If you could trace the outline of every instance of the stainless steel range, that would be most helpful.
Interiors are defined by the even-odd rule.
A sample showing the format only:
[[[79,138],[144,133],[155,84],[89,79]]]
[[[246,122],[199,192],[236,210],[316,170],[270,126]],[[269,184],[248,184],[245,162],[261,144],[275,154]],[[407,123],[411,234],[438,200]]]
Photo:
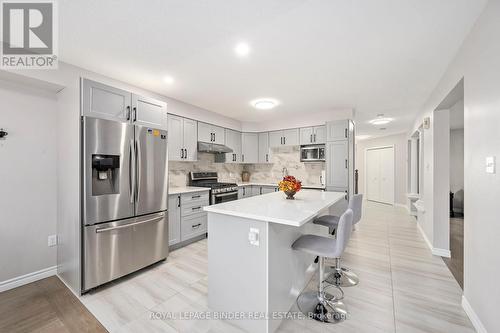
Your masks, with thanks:
[[[206,187],[210,188],[210,205],[226,202],[238,199],[238,188],[237,184],[233,183],[226,183],[218,182],[218,176],[216,172],[190,172],[190,185],[200,187]]]

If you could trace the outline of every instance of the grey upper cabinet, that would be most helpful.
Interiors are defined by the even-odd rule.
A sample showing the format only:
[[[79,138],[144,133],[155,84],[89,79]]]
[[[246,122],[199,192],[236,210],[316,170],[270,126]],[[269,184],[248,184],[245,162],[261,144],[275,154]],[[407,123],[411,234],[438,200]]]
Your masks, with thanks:
[[[299,135],[299,129],[288,129],[284,130],[269,132],[269,143],[271,148],[283,146],[292,146],[300,144]]]
[[[326,157],[327,161],[326,166],[326,179],[327,177],[326,186],[328,187],[347,188],[349,184],[349,159],[348,140],[339,140],[335,141],[326,143]]]
[[[169,228],[168,232],[169,238],[169,246],[179,243],[181,239],[181,198],[180,193],[176,195],[169,195],[168,200],[168,224]]]
[[[350,129],[349,124],[349,120],[342,120],[338,121],[332,121],[327,123],[326,128],[327,133],[326,134],[326,141],[328,141],[345,140],[349,138]]]
[[[242,137],[241,132],[236,131],[229,129],[225,129],[225,145],[232,149],[234,151],[231,153],[226,153],[225,163],[241,163],[242,149]]]
[[[259,138],[258,133],[242,133],[242,163],[258,163],[259,159]]]
[[[174,161],[197,161],[197,122],[193,120],[173,115],[168,115],[168,147],[169,160]]]
[[[86,79],[82,79],[82,115],[98,118],[125,122],[130,121],[132,109],[131,111],[132,93],[97,82]]]
[[[205,123],[199,122],[198,125],[198,141],[209,143],[225,144],[225,129],[221,127]]]
[[[168,129],[167,120],[167,103],[150,98],[132,94],[132,113],[131,117],[132,122],[136,124],[154,128],[163,129]]]
[[[326,126],[316,126],[312,127],[300,128],[300,144],[302,145],[317,144],[324,144],[326,141]]]
[[[258,159],[258,163],[270,163],[271,161],[271,152],[269,144],[269,135],[268,131],[263,133],[259,133],[258,136],[258,140],[259,146],[258,151],[259,155]]]
[[[126,122],[158,129],[167,129],[167,103],[150,98],[137,95],[130,92],[87,79],[82,79],[82,115],[87,116],[116,121]]]

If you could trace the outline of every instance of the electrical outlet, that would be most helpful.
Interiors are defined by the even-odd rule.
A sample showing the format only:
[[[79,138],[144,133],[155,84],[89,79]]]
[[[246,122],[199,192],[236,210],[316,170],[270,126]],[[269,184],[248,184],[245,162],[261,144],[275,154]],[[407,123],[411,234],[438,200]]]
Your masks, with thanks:
[[[259,229],[255,228],[250,228],[250,230],[248,236],[249,242],[251,245],[258,246],[260,245],[259,236]]]
[[[51,247],[56,246],[57,244],[57,235],[49,235],[48,238],[48,246]]]

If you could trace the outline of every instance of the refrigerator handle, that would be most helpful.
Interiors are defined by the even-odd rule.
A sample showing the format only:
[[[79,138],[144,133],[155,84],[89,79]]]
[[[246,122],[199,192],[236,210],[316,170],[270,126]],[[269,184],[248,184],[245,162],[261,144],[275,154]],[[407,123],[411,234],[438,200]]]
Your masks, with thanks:
[[[135,202],[139,202],[140,185],[141,165],[139,156],[140,154],[140,145],[138,141],[136,139],[135,144],[135,166],[136,170],[135,175],[136,173],[135,190]]]
[[[129,155],[129,183],[130,203],[132,204],[134,203],[135,189],[135,166],[134,168],[135,162],[135,153],[134,140],[130,140]]]

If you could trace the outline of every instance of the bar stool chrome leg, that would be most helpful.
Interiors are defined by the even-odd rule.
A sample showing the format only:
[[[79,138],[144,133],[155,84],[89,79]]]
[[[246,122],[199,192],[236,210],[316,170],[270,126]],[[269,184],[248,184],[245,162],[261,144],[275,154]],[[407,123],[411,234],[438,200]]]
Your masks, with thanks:
[[[330,284],[340,287],[347,287],[356,286],[359,282],[359,277],[353,272],[348,269],[341,266],[341,259],[336,257],[336,262],[333,273],[330,274],[325,281]]]
[[[343,296],[343,290],[338,286],[334,285],[328,286],[335,288],[340,292],[340,296],[335,296],[325,291],[324,270],[325,270],[324,257],[319,257],[319,267],[318,290],[316,291],[303,292],[297,299],[297,304],[300,311],[306,316],[317,321],[328,323],[338,323],[344,321],[347,317],[348,313],[346,305],[342,302]]]

